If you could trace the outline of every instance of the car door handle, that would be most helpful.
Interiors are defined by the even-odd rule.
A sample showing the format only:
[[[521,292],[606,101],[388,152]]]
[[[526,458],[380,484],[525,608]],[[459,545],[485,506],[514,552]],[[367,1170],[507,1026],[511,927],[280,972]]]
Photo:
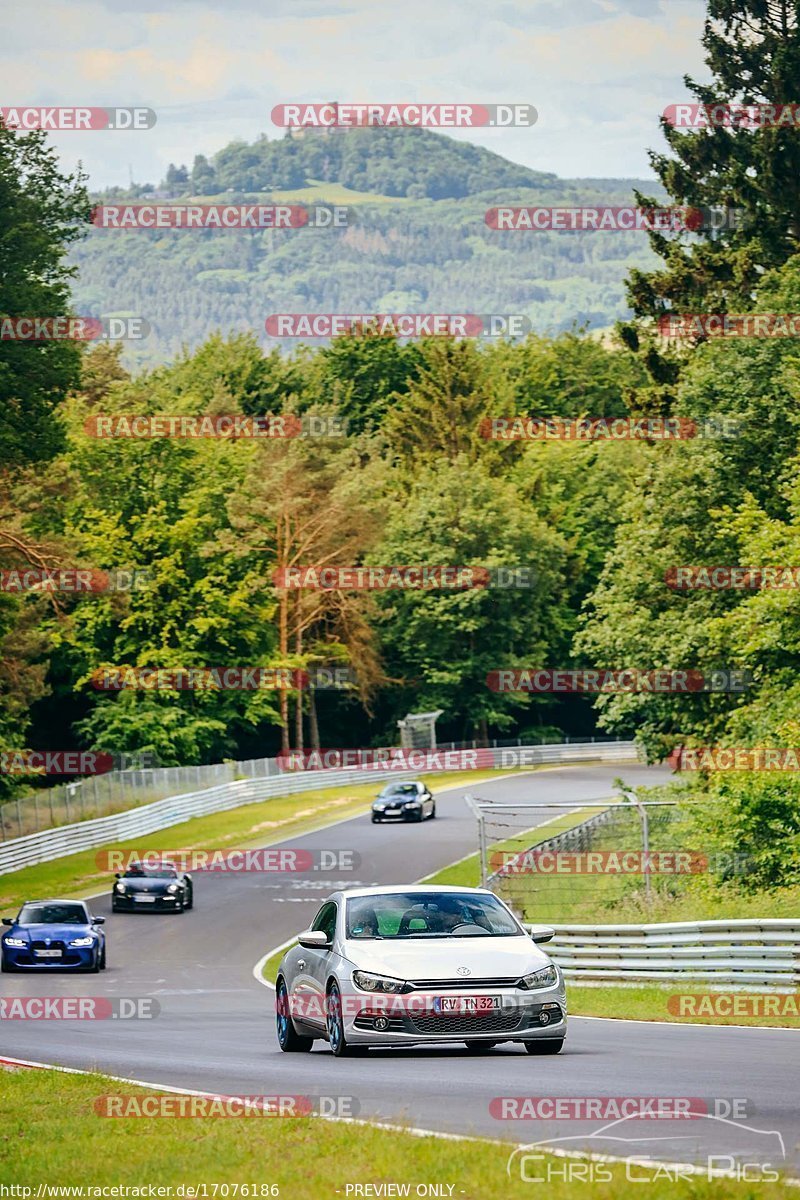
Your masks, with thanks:
[[[306,966],[306,959],[299,959],[296,964],[298,969],[304,969]]]

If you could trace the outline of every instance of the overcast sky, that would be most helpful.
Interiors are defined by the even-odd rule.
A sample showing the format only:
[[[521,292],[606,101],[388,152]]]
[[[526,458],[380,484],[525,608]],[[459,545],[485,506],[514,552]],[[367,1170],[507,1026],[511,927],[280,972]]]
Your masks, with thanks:
[[[137,182],[158,182],[170,161],[191,165],[196,152],[210,155],[233,139],[253,140],[257,135],[283,136],[269,118],[274,104],[296,101],[348,101],[529,102],[540,111],[533,129],[452,131],[528,166],[566,176],[650,176],[646,149],[664,147],[656,119],[666,105],[687,98],[683,74],[706,78],[700,43],[705,5],[702,0],[398,0],[69,0],[7,0],[2,9],[3,34],[0,49],[1,105],[144,105],[157,111],[157,125],[147,132],[66,132],[52,135],[66,168],[81,160],[94,188],[128,183],[129,169]]]

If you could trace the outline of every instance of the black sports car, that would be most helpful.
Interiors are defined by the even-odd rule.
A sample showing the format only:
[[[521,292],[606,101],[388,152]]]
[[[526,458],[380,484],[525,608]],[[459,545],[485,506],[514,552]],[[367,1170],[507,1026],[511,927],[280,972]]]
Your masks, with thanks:
[[[394,781],[385,786],[372,804],[372,823],[378,823],[388,819],[398,819],[406,821],[422,821],[424,817],[432,818],[436,817],[436,808],[435,799],[425,784],[420,781]]]
[[[168,864],[149,866],[134,863],[122,874],[117,874],[115,884],[112,890],[112,912],[135,911],[167,911],[182,912],[193,907],[193,885],[191,876]]]

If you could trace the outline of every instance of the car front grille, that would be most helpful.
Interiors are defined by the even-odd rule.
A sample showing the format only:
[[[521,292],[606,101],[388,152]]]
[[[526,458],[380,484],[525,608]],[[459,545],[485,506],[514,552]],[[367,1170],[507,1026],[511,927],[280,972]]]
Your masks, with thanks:
[[[43,939],[31,941],[29,952],[16,955],[18,965],[49,965],[53,966],[66,965],[75,965],[81,961],[79,954],[67,948],[65,942],[61,940],[53,940],[48,946]],[[35,954],[35,950],[49,950],[61,950],[61,956],[57,958],[42,958]]]
[[[438,1034],[445,1037],[459,1034],[507,1033],[516,1030],[520,1024],[523,1013],[520,1009],[500,1010],[483,1014],[413,1014],[409,1019],[414,1031],[428,1035]]]

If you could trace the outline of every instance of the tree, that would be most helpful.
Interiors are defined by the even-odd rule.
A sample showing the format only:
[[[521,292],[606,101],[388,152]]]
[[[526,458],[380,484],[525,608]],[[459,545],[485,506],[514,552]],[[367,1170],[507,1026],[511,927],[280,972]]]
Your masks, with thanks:
[[[657,318],[670,311],[678,313],[750,312],[755,291],[764,272],[783,263],[800,249],[800,142],[796,126],[748,128],[739,123],[715,124],[689,132],[675,127],[662,116],[661,125],[670,153],[650,153],[651,164],[674,204],[705,208],[719,206],[739,213],[731,228],[703,228],[688,240],[649,231],[649,243],[665,264],[654,270],[632,269],[627,286],[629,302],[638,318]],[[686,76],[685,83],[700,105],[773,105],[793,102],[800,89],[800,27],[796,0],[710,0],[702,39],[712,82],[702,85]],[[621,334],[631,348],[640,349],[654,386],[642,399],[644,407],[667,407],[674,397],[682,359],[681,354],[666,350],[640,322],[622,326]],[[638,203],[646,207],[658,207],[658,200],[636,193]]]
[[[63,175],[58,169],[56,151],[46,144],[46,135],[39,130],[21,135],[0,124],[0,312],[3,318],[64,316],[70,312],[69,281],[76,271],[65,263],[69,246],[83,235],[91,212],[82,174]],[[44,462],[53,457],[63,444],[63,432],[57,413],[59,403],[79,379],[80,349],[76,342],[62,339],[30,341],[0,340],[0,473],[28,462]]]

